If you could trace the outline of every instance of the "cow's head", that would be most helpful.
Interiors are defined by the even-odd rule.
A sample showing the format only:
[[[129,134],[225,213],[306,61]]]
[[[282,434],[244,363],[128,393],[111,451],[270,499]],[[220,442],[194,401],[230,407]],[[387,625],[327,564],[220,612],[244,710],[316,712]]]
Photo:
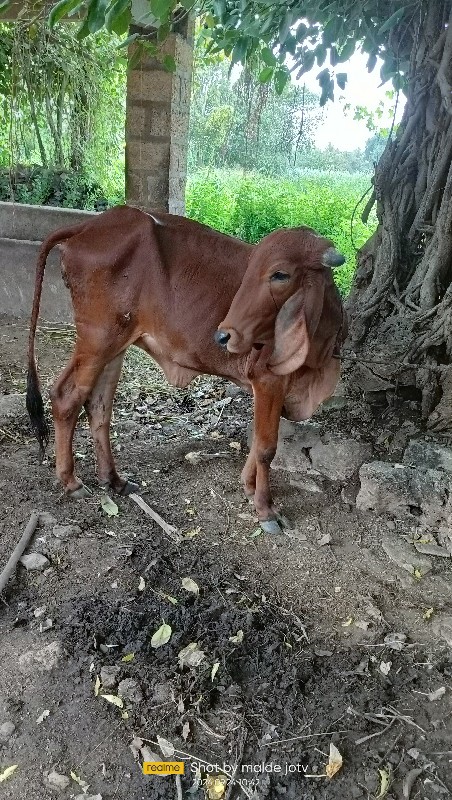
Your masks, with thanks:
[[[215,337],[218,344],[225,346],[231,353],[246,354],[254,347],[260,348],[264,345],[273,343],[273,351],[269,363],[272,372],[283,375],[294,371],[304,363],[309,347],[310,339],[314,334],[322,313],[326,279],[331,277],[330,268],[342,265],[346,259],[335,249],[331,241],[318,235],[311,228],[301,227],[275,231],[266,237],[253,249],[242,283],[233,300],[227,315],[220,325]]]

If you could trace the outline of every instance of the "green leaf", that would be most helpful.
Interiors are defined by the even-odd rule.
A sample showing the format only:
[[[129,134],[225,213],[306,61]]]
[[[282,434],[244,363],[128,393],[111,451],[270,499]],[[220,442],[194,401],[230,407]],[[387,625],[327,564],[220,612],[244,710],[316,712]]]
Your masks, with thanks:
[[[259,81],[263,84],[266,83],[272,78],[274,71],[273,67],[270,66],[266,66],[260,73],[258,77]]]
[[[274,75],[274,82],[276,93],[279,95],[281,95],[289,79],[290,75],[287,69],[278,69]]]
[[[213,0],[213,6],[214,14],[222,24],[224,21],[224,17],[226,9],[226,4],[225,0]]]
[[[118,507],[114,501],[105,493],[101,498],[100,502],[103,510],[109,516],[114,516],[118,515],[119,511]]]
[[[110,32],[114,31],[113,26],[117,20],[121,17],[125,10],[130,7],[130,0],[113,0],[113,1],[108,8],[105,18],[105,25],[108,31]]]
[[[263,49],[260,54],[263,61],[267,66],[274,66],[276,63],[276,58],[274,54],[270,48],[267,47],[263,48]]]
[[[232,51],[231,58],[232,65],[240,62],[245,63],[247,54],[248,40],[243,37],[239,38]]]
[[[322,66],[325,61],[327,52],[326,48],[323,44],[319,44],[315,49],[315,54],[318,66]]]
[[[315,59],[315,55],[314,51],[306,51],[303,56],[303,63],[302,67],[297,74],[297,79],[302,75],[310,71],[314,64]]]
[[[8,8],[11,0],[0,0],[0,12],[1,12]]]
[[[150,6],[152,14],[158,19],[163,20],[168,20],[172,7],[171,0],[150,0]]]
[[[338,62],[342,63],[348,60],[354,53],[356,48],[356,44],[355,39],[348,39],[342,48],[338,56]]]
[[[173,56],[169,54],[168,54],[164,56],[163,63],[164,68],[169,72],[175,72],[176,70],[176,64],[175,60]]]
[[[120,16],[116,18],[111,26],[111,31],[119,36],[124,35],[129,29],[132,18],[131,9],[127,7]]]
[[[403,6],[400,8],[387,19],[385,23],[379,28],[378,33],[380,35],[391,29],[397,25],[401,20],[404,15],[406,6]]]
[[[296,31],[296,39],[299,43],[303,42],[305,38],[308,31],[307,27],[304,23],[300,23],[297,28]]]
[[[279,29],[279,41],[281,45],[284,45],[289,33],[292,22],[292,15],[291,11],[287,11]]]
[[[63,17],[69,14],[77,8],[83,4],[78,0],[60,0],[52,9],[49,15],[48,23],[50,28],[53,28],[58,21]],[[0,11],[3,7],[0,3]],[[6,5],[10,4],[7,1]]]
[[[105,15],[108,4],[108,0],[91,0],[88,7],[88,14],[86,20],[88,29],[90,33],[95,33],[103,27],[105,23]]]
[[[348,78],[347,73],[337,73],[336,76],[336,81],[338,85],[341,90],[345,90],[345,86]]]
[[[325,26],[323,32],[323,41],[325,45],[329,46],[336,41],[337,34],[339,29],[342,22],[341,18],[337,17],[332,17]]]
[[[134,33],[129,36],[119,45],[118,44],[118,49],[122,49],[129,46],[132,43],[138,39],[140,35],[139,33]]]
[[[377,53],[373,53],[369,55],[369,57],[366,66],[369,73],[372,72],[376,65],[377,61]]]

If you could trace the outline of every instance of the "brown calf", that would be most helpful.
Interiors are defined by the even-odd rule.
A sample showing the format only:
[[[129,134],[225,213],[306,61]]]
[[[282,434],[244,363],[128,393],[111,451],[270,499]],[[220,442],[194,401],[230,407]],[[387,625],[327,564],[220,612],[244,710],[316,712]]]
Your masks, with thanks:
[[[161,367],[171,385],[185,388],[196,375],[204,373],[225,377],[254,394],[254,432],[252,446],[241,476],[245,491],[254,504],[263,528],[271,533],[280,530],[269,487],[269,468],[277,446],[279,418],[282,414],[295,421],[308,419],[322,401],[331,395],[339,377],[338,350],[346,335],[346,320],[330,268],[344,262],[331,243],[308,228],[279,230],[252,246],[184,218],[162,213],[147,213],[125,206],[111,209],[82,224],[55,232],[43,243],[39,255],[30,328],[27,408],[42,451],[49,439],[35,361],[34,344],[46,257],[55,244],[61,249],[62,273],[71,293],[77,336],[73,355],[50,391],[55,431],[56,472],[68,495],[79,499],[89,492],[74,472],[72,442],[79,411],[85,405],[95,446],[99,484],[125,496],[139,487],[118,475],[112,454],[109,433],[112,405],[126,349],[133,343],[146,351]]]

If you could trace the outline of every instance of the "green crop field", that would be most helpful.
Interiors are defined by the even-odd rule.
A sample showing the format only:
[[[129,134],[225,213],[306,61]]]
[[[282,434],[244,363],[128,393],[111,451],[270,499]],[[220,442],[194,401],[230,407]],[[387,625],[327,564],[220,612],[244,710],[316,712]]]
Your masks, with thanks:
[[[356,249],[362,246],[376,228],[376,218],[372,217],[366,225],[359,219],[363,202],[353,216],[356,204],[370,185],[370,179],[367,175],[319,171],[307,171],[295,179],[268,178],[257,174],[244,174],[228,171],[210,171],[193,175],[188,182],[186,196],[186,212],[188,216],[226,233],[254,243],[275,229],[287,226],[307,225],[333,240],[337,248],[345,255],[347,260],[343,267],[335,271],[336,281],[342,294],[346,295],[349,291],[355,267]]]

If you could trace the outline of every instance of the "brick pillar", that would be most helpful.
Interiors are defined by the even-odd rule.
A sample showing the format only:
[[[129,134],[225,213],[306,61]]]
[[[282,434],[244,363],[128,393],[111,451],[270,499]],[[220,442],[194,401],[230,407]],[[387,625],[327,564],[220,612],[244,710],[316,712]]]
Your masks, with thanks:
[[[183,23],[184,30],[171,34],[164,46],[163,53],[173,56],[176,64],[176,71],[172,73],[165,71],[160,61],[145,55],[137,66],[128,72],[126,113],[126,203],[146,209],[162,210],[184,215],[185,207],[184,199],[185,191],[190,100],[193,53],[193,35],[194,21],[189,19]]]

